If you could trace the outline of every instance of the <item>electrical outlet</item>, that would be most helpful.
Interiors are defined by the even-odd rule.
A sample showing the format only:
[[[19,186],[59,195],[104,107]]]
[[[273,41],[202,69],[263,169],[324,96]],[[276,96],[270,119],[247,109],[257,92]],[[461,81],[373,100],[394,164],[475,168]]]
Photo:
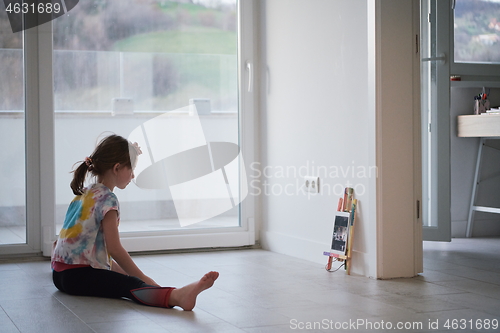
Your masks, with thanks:
[[[319,193],[319,177],[311,176],[305,176],[304,179],[304,184],[306,192],[317,193]]]

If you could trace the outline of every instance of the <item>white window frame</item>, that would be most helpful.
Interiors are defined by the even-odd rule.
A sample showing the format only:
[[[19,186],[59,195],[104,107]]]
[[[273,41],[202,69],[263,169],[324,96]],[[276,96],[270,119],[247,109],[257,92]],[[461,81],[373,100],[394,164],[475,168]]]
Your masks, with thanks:
[[[423,204],[423,214],[422,218],[423,226],[423,240],[430,241],[451,241],[451,215],[450,208],[451,204],[450,181],[451,174],[450,167],[450,100],[449,59],[450,50],[449,37],[450,17],[451,2],[447,0],[435,0],[436,20],[437,28],[435,46],[435,54],[425,54],[423,44],[421,52],[423,63],[425,58],[444,58],[444,60],[429,60],[436,61],[436,86],[430,97],[422,90],[422,155]],[[423,35],[426,30],[427,15],[431,8],[427,8],[422,0],[422,25],[422,41],[427,42]],[[422,79],[426,79],[426,75],[422,75]],[[429,135],[432,135],[429,143]]]
[[[50,130],[46,133],[45,122],[42,116],[42,104],[45,108],[47,105],[41,102],[39,98],[41,89],[45,89],[39,83],[39,73],[42,61],[47,61],[39,56],[39,44],[44,50],[44,40],[43,27],[34,27],[23,32],[23,67],[24,75],[23,80],[25,105],[24,109],[25,131],[25,181],[26,229],[26,242],[21,244],[0,244],[0,255],[32,255],[41,253],[41,229],[42,213],[41,204],[44,199],[41,193],[41,182],[51,180],[41,175],[51,177],[45,173],[47,165],[41,161],[51,157],[41,155],[41,144],[40,137],[50,135]],[[50,148],[46,151],[50,155]]]
[[[40,26],[26,30],[24,43],[26,95],[26,114],[27,198],[26,202],[27,216],[27,244],[0,246],[1,254],[33,254],[42,252],[44,256],[50,256],[52,244],[56,237],[55,222],[55,162],[53,82],[52,62],[53,58],[52,21]],[[123,246],[130,252],[197,248],[234,247],[254,245],[256,240],[255,225],[255,198],[250,192],[240,205],[240,227],[209,229],[192,229],[147,233],[121,233]],[[255,158],[256,117],[255,108],[254,70],[256,57],[254,43],[254,17],[256,0],[238,1],[239,45],[238,59],[239,73],[239,144],[247,172]]]

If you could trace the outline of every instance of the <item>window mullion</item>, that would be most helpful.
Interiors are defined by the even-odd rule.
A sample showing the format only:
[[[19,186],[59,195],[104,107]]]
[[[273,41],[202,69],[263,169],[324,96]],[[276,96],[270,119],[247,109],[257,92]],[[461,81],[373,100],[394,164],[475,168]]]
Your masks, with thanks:
[[[52,246],[52,242],[55,238],[55,151],[54,128],[53,77],[53,25],[51,21],[38,27],[38,62],[39,68],[38,73],[38,77],[40,128],[40,137],[39,141],[40,149],[40,198],[41,212],[40,216],[41,232],[41,247],[42,251],[45,256],[50,256]]]

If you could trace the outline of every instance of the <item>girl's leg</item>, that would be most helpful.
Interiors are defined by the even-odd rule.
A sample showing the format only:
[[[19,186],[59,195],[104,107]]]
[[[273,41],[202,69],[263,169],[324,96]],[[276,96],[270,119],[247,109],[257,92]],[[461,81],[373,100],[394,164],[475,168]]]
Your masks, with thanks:
[[[72,295],[101,297],[112,298],[129,298],[137,303],[142,304],[159,307],[169,307],[168,303],[170,294],[174,288],[164,287],[157,287],[148,285],[138,278],[107,270],[86,267],[66,270],[61,272],[53,272],[53,278],[55,286],[62,291]]]
[[[140,304],[161,307],[170,307],[179,306],[185,310],[189,311],[194,308],[198,294],[212,286],[220,274],[217,272],[210,272],[206,274],[198,281],[178,289],[167,287],[157,287],[148,285],[138,278],[107,270],[89,268],[77,268],[53,273],[54,283],[58,289],[69,294],[83,296],[92,296],[112,298],[119,298],[123,297],[128,298]]]

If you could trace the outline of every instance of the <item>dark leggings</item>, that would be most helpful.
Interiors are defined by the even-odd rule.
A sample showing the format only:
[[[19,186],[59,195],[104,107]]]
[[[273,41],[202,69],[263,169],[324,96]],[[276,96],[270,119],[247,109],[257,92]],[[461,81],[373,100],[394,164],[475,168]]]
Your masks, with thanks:
[[[61,291],[71,295],[82,296],[90,296],[110,298],[127,298],[132,300],[136,303],[160,307],[168,307],[168,301],[171,291],[176,288],[164,287],[157,287],[149,285],[136,277],[124,275],[113,271],[101,269],[95,269],[91,267],[77,268],[69,269],[59,272],[53,271],[53,281],[55,286]]]

